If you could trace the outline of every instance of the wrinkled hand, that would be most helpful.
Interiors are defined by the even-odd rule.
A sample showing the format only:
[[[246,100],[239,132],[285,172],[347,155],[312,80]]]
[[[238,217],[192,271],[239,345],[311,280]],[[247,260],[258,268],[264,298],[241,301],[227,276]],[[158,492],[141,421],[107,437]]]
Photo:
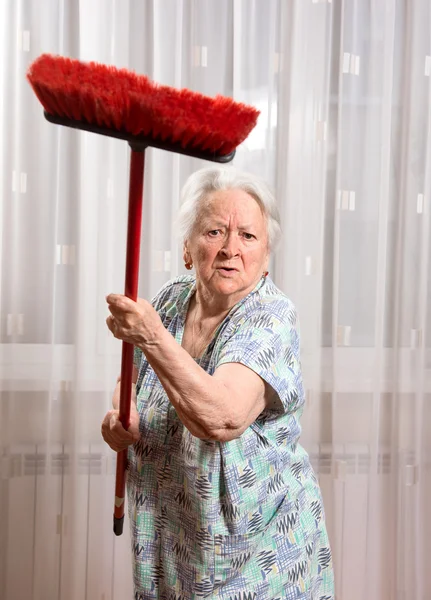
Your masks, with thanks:
[[[127,431],[124,429],[119,418],[119,410],[111,410],[107,412],[102,423],[101,430],[104,441],[115,451],[118,452],[125,449],[130,445],[138,441],[140,436],[139,431],[139,414],[133,402],[132,401],[130,416],[130,425]]]
[[[116,338],[134,345],[139,346],[156,342],[163,327],[162,322],[157,312],[149,302],[143,299],[138,299],[136,302],[122,295],[114,294],[110,294],[106,298],[111,315],[106,320],[107,326]]]

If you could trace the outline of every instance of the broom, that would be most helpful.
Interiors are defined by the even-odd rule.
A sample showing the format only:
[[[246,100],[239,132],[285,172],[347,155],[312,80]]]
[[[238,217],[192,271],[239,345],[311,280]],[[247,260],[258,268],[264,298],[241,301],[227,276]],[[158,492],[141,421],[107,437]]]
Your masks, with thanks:
[[[36,95],[45,109],[43,116],[52,123],[92,132],[128,141],[131,148],[125,287],[125,296],[137,301],[145,150],[149,146],[202,159],[223,163],[232,161],[237,146],[245,139],[256,124],[259,111],[252,107],[222,96],[210,97],[185,89],[177,89],[152,82],[148,77],[125,70],[92,62],[88,63],[63,57],[43,54],[30,65],[27,77]],[[119,418],[126,431],[130,424],[130,406],[132,389],[133,345],[123,342],[122,350]],[[123,530],[127,449],[117,454],[114,518],[114,534],[121,535]]]

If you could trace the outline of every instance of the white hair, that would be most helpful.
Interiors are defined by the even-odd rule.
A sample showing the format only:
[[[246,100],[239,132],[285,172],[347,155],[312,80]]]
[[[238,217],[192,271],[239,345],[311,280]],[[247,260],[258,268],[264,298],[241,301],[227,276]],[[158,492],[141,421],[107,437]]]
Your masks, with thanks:
[[[207,199],[210,193],[218,190],[235,189],[243,190],[255,199],[266,218],[269,249],[274,249],[281,235],[281,230],[279,213],[274,196],[266,183],[258,177],[250,173],[242,172],[231,166],[211,166],[199,170],[189,176],[181,192],[181,204],[177,220],[180,235],[183,242],[190,238],[198,217],[200,209]]]

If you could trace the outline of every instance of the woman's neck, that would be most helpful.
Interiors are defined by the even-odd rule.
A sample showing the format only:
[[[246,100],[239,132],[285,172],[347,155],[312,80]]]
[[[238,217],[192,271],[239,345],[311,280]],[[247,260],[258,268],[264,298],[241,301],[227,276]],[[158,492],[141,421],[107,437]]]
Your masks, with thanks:
[[[232,303],[222,302],[215,298],[212,298],[200,293],[197,287],[194,299],[193,313],[194,311],[197,315],[197,319],[200,321],[208,320],[209,321],[221,321],[229,312],[236,302]]]
[[[258,282],[254,282],[249,289],[245,290],[241,293],[225,295],[217,295],[213,294],[203,285],[196,279],[196,292],[194,298],[194,310],[198,312],[198,318],[202,320],[222,320],[237,303],[250,293],[256,286]]]

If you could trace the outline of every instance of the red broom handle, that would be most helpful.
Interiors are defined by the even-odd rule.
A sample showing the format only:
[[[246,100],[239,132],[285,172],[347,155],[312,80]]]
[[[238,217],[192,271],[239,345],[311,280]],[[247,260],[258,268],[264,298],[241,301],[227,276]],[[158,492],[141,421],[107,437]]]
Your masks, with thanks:
[[[140,245],[142,214],[144,167],[145,151],[131,151],[131,157],[129,191],[128,228],[127,235],[126,271],[125,280],[125,295],[135,301],[137,300],[139,271]],[[123,341],[122,348],[121,381],[120,392],[119,417],[124,428],[128,429],[130,422],[134,346]],[[122,534],[124,519],[126,471],[127,461],[127,449],[117,453],[114,519],[114,532],[117,536]]]

